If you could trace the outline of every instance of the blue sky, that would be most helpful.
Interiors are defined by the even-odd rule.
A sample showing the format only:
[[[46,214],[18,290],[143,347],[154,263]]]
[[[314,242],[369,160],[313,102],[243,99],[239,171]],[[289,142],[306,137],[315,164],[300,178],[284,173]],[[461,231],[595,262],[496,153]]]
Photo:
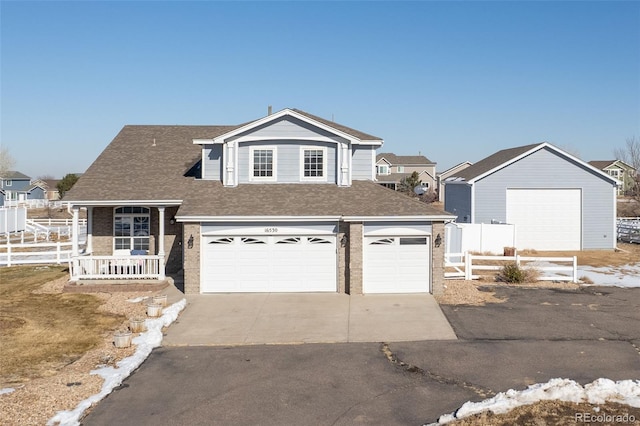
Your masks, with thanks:
[[[0,2],[1,46],[1,121],[0,140],[16,161],[16,169],[33,177],[84,171],[125,124],[237,124],[265,116],[269,104],[276,111],[287,107],[298,108],[385,139],[381,152],[411,155],[419,152],[438,163],[439,172],[464,160],[477,161],[500,149],[548,140],[586,160],[613,158],[613,148],[622,147],[628,137],[640,137],[640,2],[142,2]]]

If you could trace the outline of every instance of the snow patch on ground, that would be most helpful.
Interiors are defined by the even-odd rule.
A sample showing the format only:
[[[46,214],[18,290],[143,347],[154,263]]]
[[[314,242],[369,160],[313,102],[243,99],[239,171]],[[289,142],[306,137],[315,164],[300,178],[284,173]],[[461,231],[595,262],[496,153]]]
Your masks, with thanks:
[[[177,319],[179,313],[186,305],[186,298],[164,309],[162,317],[155,319],[145,319],[147,331],[132,340],[132,343],[137,345],[136,351],[132,356],[125,358],[117,363],[117,368],[105,367],[94,370],[90,373],[103,377],[104,381],[101,391],[82,401],[71,411],[60,411],[47,422],[47,426],[59,425],[66,426],[79,425],[80,418],[87,409],[105,397],[137,368],[144,362],[154,348],[160,346],[163,337],[162,328],[168,326]]]
[[[0,389],[0,395],[7,394],[9,394],[15,391],[15,388],[2,388],[4,389]]]
[[[138,297],[134,298],[125,300],[130,303],[137,303],[142,301],[146,299],[146,297]]]
[[[528,405],[545,400],[558,400],[567,402],[601,404],[608,401],[629,405],[635,407],[640,407],[640,380],[625,380],[615,382],[609,379],[601,378],[583,386],[576,382],[568,379],[555,378],[546,383],[532,385],[522,391],[516,391],[511,389],[506,392],[502,392],[491,398],[480,402],[467,402],[453,413],[441,416],[438,421],[428,426],[441,425],[476,414],[486,411],[491,411],[496,414],[505,413],[519,406]]]
[[[580,278],[585,277],[592,281],[593,285],[606,286],[629,287],[640,287],[640,264],[636,264],[632,265],[627,265],[616,267],[602,267],[578,266],[578,277]]]

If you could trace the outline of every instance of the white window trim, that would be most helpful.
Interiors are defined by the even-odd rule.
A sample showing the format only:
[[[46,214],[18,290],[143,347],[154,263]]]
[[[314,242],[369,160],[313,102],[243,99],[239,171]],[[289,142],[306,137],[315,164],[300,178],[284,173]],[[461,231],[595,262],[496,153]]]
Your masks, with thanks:
[[[377,164],[376,166],[378,175],[389,175],[390,173],[390,166],[386,164]],[[383,166],[384,167],[386,171],[384,173],[382,170]],[[379,174],[378,172],[379,170]]]
[[[326,182],[328,173],[327,166],[327,148],[320,146],[300,146],[300,181],[307,181]],[[323,161],[323,176],[313,177],[308,177],[304,176],[304,152],[307,150],[318,150],[322,151]]]
[[[404,166],[397,166],[397,172],[400,173],[404,173]]]
[[[134,250],[134,238],[144,238],[144,236],[138,236],[132,235],[128,236],[116,236],[116,217],[141,217],[145,216],[149,217],[149,233],[146,237],[149,241],[149,248],[146,252],[151,252],[151,208],[144,206],[139,206],[145,208],[149,211],[146,213],[116,213],[117,209],[128,206],[118,206],[113,209],[112,232],[112,249],[114,255],[123,254],[130,254],[131,250]],[[129,238],[131,249],[116,249],[116,238]],[[133,226],[131,230],[133,233]]]
[[[6,180],[5,183],[5,187],[9,187],[12,186],[12,180]]]
[[[277,180],[277,146],[251,146],[249,154],[249,181],[260,182],[271,182]],[[254,150],[272,150],[272,160],[273,176],[267,177],[258,177],[254,176]]]

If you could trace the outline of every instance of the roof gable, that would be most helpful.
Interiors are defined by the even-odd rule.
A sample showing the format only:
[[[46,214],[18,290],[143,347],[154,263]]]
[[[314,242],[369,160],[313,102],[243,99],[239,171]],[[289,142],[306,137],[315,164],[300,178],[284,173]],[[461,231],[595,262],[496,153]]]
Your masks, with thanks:
[[[253,130],[278,121],[286,117],[290,117],[315,127],[319,129],[323,132],[327,132],[341,138],[348,140],[352,143],[357,144],[363,143],[368,144],[382,145],[383,141],[382,139],[330,121],[323,119],[300,110],[292,109],[287,108],[254,121],[237,126],[225,133],[220,134],[211,139],[194,139],[193,143],[198,144],[223,143],[227,140],[249,132]]]
[[[621,160],[596,160],[594,161],[590,161],[589,164],[597,168],[597,169],[604,170],[613,168],[617,168],[625,170],[634,170],[633,166],[630,165]]]
[[[616,179],[596,168],[547,142],[538,144],[534,144],[502,150],[497,152],[465,169],[464,169],[450,177],[451,180],[462,180],[472,184],[481,179],[501,169],[510,165],[524,157],[542,149],[548,149],[563,157],[571,160],[583,167],[594,172],[601,177],[614,183],[619,183]]]

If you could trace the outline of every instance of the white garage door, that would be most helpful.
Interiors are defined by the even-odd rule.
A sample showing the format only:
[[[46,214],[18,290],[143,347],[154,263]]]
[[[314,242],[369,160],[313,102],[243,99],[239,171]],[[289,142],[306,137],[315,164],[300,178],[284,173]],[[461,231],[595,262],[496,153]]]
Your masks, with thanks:
[[[507,200],[506,221],[516,225],[516,248],[521,249],[550,250],[581,250],[581,189],[507,189]]]
[[[203,236],[201,279],[201,292],[337,292],[336,275],[336,236],[322,236]]]
[[[420,293],[429,292],[430,282],[429,278],[430,266],[430,238],[426,236],[409,236],[405,237],[397,236],[381,237],[364,237],[363,288],[363,293]]]

